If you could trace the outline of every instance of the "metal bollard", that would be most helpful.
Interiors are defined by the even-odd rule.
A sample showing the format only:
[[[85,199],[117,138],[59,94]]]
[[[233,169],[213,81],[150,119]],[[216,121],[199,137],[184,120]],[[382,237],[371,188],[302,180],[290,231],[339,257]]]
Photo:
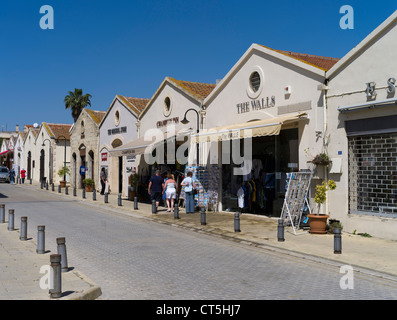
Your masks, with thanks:
[[[281,242],[285,241],[284,236],[284,219],[280,219],[278,220],[277,237],[279,242]]]
[[[156,200],[152,200],[152,214],[156,214],[157,213]]]
[[[206,215],[205,208],[203,207],[201,207],[201,225],[206,225]]]
[[[38,226],[37,241],[37,248],[36,252],[39,254],[44,254],[45,252],[45,227],[44,225],[40,225]]]
[[[9,209],[8,227],[9,232],[14,230],[14,209]]]
[[[47,181],[46,184],[46,190],[49,190],[49,185]]]
[[[68,186],[66,186],[65,189],[65,195],[68,195]]]
[[[134,210],[138,210],[138,198],[136,195],[134,198]]]
[[[241,232],[240,227],[240,216],[239,212],[236,212],[234,215],[234,231],[237,232]]]
[[[42,180],[41,183],[40,188],[43,189],[43,184],[44,184]]]
[[[25,216],[23,217],[21,217],[21,223],[20,236],[20,240],[22,241],[26,241],[27,239],[27,217]]]
[[[93,189],[92,198],[93,196],[93,201],[96,201],[96,191],[97,190]]]
[[[32,184],[32,179],[30,177],[30,184]]]
[[[58,185],[58,193],[61,193],[61,185]]]
[[[0,204],[0,223],[5,223],[5,204]]]
[[[51,186],[53,193],[55,190],[55,186],[53,182],[51,185]]]
[[[73,196],[77,196],[77,190],[75,186],[73,189]]]
[[[108,203],[108,193],[106,192],[104,196],[104,202],[107,203]]]
[[[335,228],[334,231],[334,254],[341,254],[342,252],[342,248],[341,233],[341,229],[339,228]]]
[[[52,277],[53,275],[52,282],[53,286],[54,287],[49,290],[50,296],[52,298],[60,298],[62,293],[62,285],[61,264],[61,259],[62,259],[60,254],[52,254],[50,257],[51,266],[52,270]]]
[[[61,268],[62,272],[67,272],[68,270],[67,254],[66,250],[66,246],[65,242],[66,242],[64,237],[61,237],[56,239],[57,245],[57,253],[61,255]]]
[[[122,200],[120,192],[118,195],[118,206],[122,206]]]
[[[84,187],[82,190],[82,198],[85,199],[86,197],[86,191]]]
[[[179,212],[178,201],[175,201],[174,210],[174,219],[180,219],[179,214]]]

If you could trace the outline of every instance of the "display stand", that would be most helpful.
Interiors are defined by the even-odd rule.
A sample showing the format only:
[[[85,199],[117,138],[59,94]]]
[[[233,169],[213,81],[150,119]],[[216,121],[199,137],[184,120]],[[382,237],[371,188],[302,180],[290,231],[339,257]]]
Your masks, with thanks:
[[[292,226],[293,231],[295,235],[298,235],[297,230],[300,225],[302,216],[305,206],[306,206],[311,214],[310,206],[307,199],[309,189],[312,176],[312,172],[306,172],[303,171],[299,172],[287,173],[287,181],[286,192],[281,215],[280,218],[284,220],[284,226]],[[302,234],[307,232],[303,232]]]

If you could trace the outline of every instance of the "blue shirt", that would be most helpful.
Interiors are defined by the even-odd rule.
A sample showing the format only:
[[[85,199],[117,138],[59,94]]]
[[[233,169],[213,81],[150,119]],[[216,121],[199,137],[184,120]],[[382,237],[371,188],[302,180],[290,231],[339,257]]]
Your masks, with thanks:
[[[151,190],[153,192],[162,192],[162,185],[164,182],[163,178],[160,176],[155,175],[151,177],[150,182],[152,183]]]
[[[193,189],[193,181],[191,177],[186,177],[182,182],[183,184],[187,182],[189,184],[185,186],[184,187],[184,191],[187,192],[191,192]]]

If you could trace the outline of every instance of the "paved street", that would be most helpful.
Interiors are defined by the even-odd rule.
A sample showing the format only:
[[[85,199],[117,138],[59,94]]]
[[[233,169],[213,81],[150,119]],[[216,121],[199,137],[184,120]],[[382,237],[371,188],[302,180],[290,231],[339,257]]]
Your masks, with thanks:
[[[397,299],[397,283],[365,274],[355,273],[353,290],[342,290],[340,286],[341,273],[338,267],[296,257],[249,246],[220,238],[150,221],[134,216],[128,216],[106,207],[99,202],[95,205],[85,204],[72,197],[61,197],[54,193],[5,184],[0,184],[0,202],[15,210],[17,226],[21,216],[28,216],[28,237],[36,238],[37,225],[46,225],[46,249],[56,252],[55,238],[65,236],[69,266],[75,267],[90,278],[102,288],[102,299],[120,300],[131,299],[143,299],[147,300],[164,299],[218,299],[350,299]]]

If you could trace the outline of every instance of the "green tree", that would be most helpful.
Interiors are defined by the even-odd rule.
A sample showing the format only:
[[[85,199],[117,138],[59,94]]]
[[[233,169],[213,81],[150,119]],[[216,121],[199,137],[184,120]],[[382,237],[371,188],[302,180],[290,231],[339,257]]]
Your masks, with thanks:
[[[66,109],[71,109],[72,113],[72,117],[73,117],[75,123],[77,119],[82,111],[87,105],[91,106],[91,103],[90,98],[93,97],[89,94],[84,94],[83,96],[83,89],[79,89],[75,88],[74,92],[70,91],[69,90],[68,95],[66,95],[64,100]]]

